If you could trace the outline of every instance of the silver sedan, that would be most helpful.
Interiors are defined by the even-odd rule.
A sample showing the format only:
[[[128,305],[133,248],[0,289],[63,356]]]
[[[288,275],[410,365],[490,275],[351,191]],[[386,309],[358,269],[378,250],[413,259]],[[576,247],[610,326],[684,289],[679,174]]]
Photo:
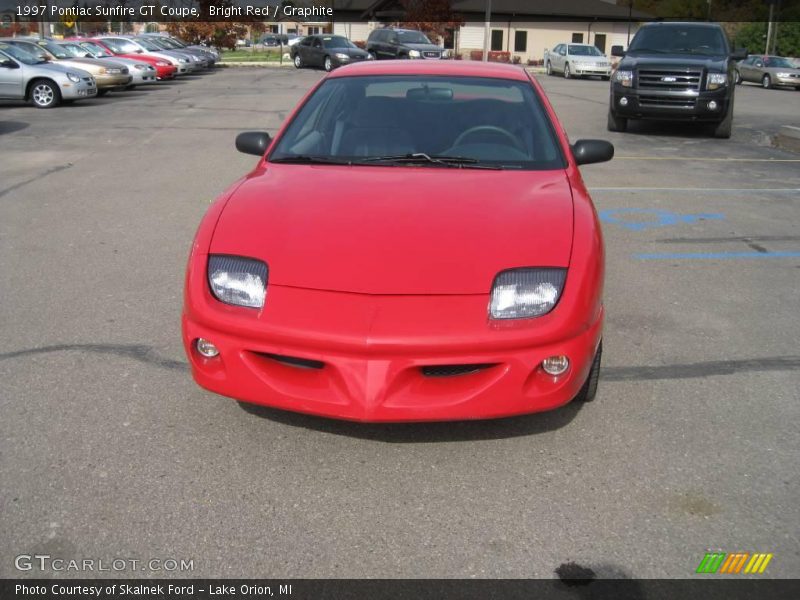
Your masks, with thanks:
[[[737,65],[736,83],[747,82],[759,83],[763,88],[768,89],[775,87],[792,87],[800,91],[800,69],[796,68],[788,58],[773,56],[750,56]]]

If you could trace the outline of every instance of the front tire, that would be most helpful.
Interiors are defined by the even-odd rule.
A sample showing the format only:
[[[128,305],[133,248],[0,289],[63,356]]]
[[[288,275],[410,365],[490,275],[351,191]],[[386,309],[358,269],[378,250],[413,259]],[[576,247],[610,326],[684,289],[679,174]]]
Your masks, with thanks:
[[[732,126],[734,107],[734,99],[732,95],[729,103],[728,110],[724,119],[714,126],[713,134],[715,138],[728,139],[732,136]]]
[[[565,79],[570,79],[571,75],[570,68],[568,63],[566,63],[564,67],[563,75]]]
[[[742,78],[740,73],[737,69],[737,71],[735,71],[735,84],[737,85],[741,85],[742,83]]]
[[[548,61],[546,65],[546,73],[548,76],[552,76],[553,74],[552,65],[550,61]]]
[[[45,80],[35,80],[32,85],[30,95],[30,99],[35,107],[44,109],[56,107],[61,103],[61,96],[60,91],[57,85],[51,81]]]
[[[591,369],[586,381],[574,399],[579,402],[590,402],[596,397],[599,381],[601,367],[602,347],[602,340],[594,357]]]
[[[104,96],[108,94],[110,90],[107,88],[103,89],[98,89],[97,92],[97,96],[100,97]]]
[[[303,68],[303,64],[301,56],[297,53],[294,58],[294,64],[295,68],[299,69]]]
[[[332,62],[330,56],[326,56],[323,63],[323,67],[326,72],[330,72],[333,68]]]
[[[765,74],[763,78],[762,79],[762,87],[765,89],[771,89],[772,85],[771,78],[769,74]]]
[[[616,116],[610,108],[608,114],[607,127],[608,131],[615,132],[624,132],[627,130],[628,120],[627,118],[621,117]]]

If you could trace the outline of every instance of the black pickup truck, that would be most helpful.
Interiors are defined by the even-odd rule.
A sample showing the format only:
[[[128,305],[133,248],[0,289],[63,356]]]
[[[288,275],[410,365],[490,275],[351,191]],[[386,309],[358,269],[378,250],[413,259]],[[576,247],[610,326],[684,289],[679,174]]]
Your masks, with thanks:
[[[608,118],[608,131],[626,131],[629,119],[673,120],[707,123],[713,128],[714,137],[730,138],[733,116],[736,61],[747,57],[747,52],[743,49],[733,52],[723,29],[717,23],[694,23],[661,22],[642,25],[625,52],[620,45],[612,47],[612,55],[623,57],[612,77]]]

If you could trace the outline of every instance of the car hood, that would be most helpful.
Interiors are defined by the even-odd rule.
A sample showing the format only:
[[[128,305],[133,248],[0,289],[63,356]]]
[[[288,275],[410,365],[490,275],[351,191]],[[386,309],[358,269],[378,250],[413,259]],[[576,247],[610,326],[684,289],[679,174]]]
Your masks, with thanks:
[[[367,52],[358,48],[331,48],[330,51],[334,53],[342,53],[352,57],[365,57],[369,56]]]
[[[417,43],[402,43],[401,45],[404,47],[420,51],[436,51],[441,52],[442,48],[433,44]]]
[[[568,267],[572,243],[573,213],[571,190],[565,171],[505,171],[401,167],[269,165],[267,169],[250,175],[230,198],[218,222],[210,247],[210,253],[239,255],[263,259],[269,266],[269,284],[368,294],[487,294],[497,273],[508,268],[531,266]]]
[[[694,68],[698,69],[703,68],[724,71],[726,67],[726,56],[722,55],[707,55],[701,56],[697,55],[677,54],[638,55],[634,53],[625,56],[619,64],[619,69],[648,68],[684,69],[689,68]]]
[[[571,55],[570,57],[574,62],[593,63],[605,63],[610,62],[608,58],[604,56],[575,55]]]
[[[60,64],[80,68],[95,74],[100,74],[100,70],[106,68],[125,68],[125,66],[119,63],[116,63],[111,60],[88,58],[83,58],[73,57],[75,58],[61,59],[56,60]]]

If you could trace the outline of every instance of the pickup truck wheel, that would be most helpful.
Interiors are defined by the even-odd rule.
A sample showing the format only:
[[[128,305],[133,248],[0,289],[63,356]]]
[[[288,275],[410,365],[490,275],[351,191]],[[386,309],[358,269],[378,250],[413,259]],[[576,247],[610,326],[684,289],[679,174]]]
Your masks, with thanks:
[[[51,108],[57,106],[61,103],[61,96],[60,91],[57,85],[51,81],[43,79],[39,79],[34,81],[31,85],[29,97],[33,104],[38,108]]]
[[[608,131],[617,132],[625,132],[627,129],[628,119],[623,117],[617,117],[610,108],[608,114],[607,127]]]
[[[570,68],[568,63],[565,63],[563,74],[565,79],[570,79],[571,75]]]
[[[548,61],[546,65],[546,73],[548,76],[552,76],[553,74],[552,66],[550,61]]]
[[[769,74],[765,74],[762,80],[762,87],[766,89],[770,89],[772,86],[771,78]]]
[[[727,139],[731,138],[732,130],[733,112],[734,100],[732,96],[731,98],[726,115],[722,121],[715,125],[713,133],[715,138]]]

